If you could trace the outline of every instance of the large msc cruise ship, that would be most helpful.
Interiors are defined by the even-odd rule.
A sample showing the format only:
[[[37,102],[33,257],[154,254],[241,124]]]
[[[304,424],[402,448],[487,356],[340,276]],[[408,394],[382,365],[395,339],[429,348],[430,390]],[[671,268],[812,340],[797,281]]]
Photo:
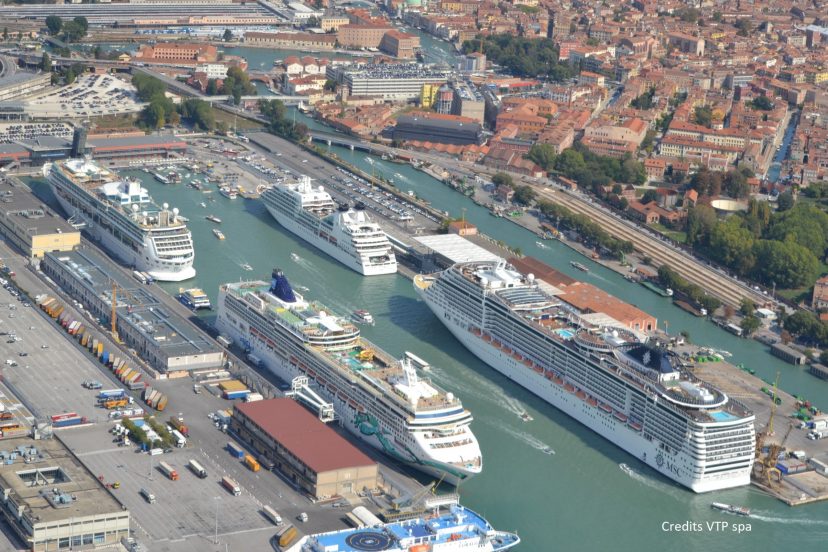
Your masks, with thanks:
[[[364,210],[340,210],[323,187],[314,188],[309,177],[304,175],[298,183],[274,186],[262,193],[262,199],[267,209],[279,224],[354,270],[366,276],[396,273],[397,269],[396,259],[389,238],[376,222],[372,221]]]
[[[469,426],[473,418],[456,396],[419,377],[414,364],[423,362],[409,352],[399,361],[360,336],[360,330],[347,319],[336,315],[323,305],[305,299],[293,290],[282,271],[273,270],[271,284],[261,281],[223,284],[220,288],[216,326],[221,333],[239,342],[277,376],[288,383],[301,376],[307,377],[323,400],[331,404],[337,416],[349,431],[392,457],[453,484],[479,473],[482,468],[482,458],[477,440]]]
[[[177,208],[170,209],[166,203],[161,208],[153,202],[147,191],[137,180],[122,177],[90,160],[72,159],[44,166],[44,173],[58,202],[69,217],[83,224],[83,229],[109,252],[123,262],[151,275],[155,280],[170,281],[183,281],[194,277],[197,271],[193,268],[194,252],[192,236]]]
[[[746,407],[686,371],[674,353],[647,343],[645,338],[606,317],[589,316],[545,293],[532,274],[523,275],[503,260],[478,263],[462,263],[432,276],[417,275],[414,287],[434,313],[461,342],[480,359],[668,477],[700,493],[748,484],[754,456],[755,439],[754,416]]]

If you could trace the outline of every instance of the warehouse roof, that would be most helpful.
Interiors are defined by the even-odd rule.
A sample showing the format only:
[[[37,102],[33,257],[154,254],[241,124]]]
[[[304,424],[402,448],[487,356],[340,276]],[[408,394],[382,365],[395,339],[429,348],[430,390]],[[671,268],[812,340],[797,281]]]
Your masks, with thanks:
[[[430,249],[454,263],[496,261],[500,259],[497,255],[479,246],[456,234],[442,234],[444,235],[420,236],[413,237],[415,240]]]
[[[247,403],[236,403],[235,409],[255,423],[270,437],[281,444],[302,462],[317,473],[360,466],[375,465],[373,461],[307,410],[292,399],[284,398],[278,398]]]

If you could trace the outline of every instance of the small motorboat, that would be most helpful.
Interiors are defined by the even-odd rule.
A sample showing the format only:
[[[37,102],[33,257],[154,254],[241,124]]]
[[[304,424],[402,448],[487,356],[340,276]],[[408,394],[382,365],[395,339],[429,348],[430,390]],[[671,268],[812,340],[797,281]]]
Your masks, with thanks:
[[[533,417],[526,412],[525,411],[520,414],[520,417],[522,421],[527,422],[533,421]]]
[[[374,324],[374,319],[372,315],[366,310],[359,309],[352,313],[352,318],[355,322],[365,324]]]
[[[205,202],[200,202],[200,207],[205,208],[207,207]]]
[[[220,240],[225,240],[225,236],[221,231],[217,229],[213,229],[212,231],[215,236],[216,237]]]
[[[249,263],[245,263],[240,266],[246,271],[252,271],[253,269],[253,268]]]
[[[723,503],[713,502],[711,504],[711,508],[728,513],[748,517],[751,515],[751,510],[745,507],[731,505]]]

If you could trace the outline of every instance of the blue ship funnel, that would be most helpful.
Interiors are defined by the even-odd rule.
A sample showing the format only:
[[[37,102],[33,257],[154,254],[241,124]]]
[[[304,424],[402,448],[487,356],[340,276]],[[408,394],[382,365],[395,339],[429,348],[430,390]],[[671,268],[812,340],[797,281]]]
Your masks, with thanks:
[[[288,303],[292,303],[296,302],[296,298],[287,278],[280,269],[274,269],[272,272],[272,277],[271,281],[270,292],[283,301]]]

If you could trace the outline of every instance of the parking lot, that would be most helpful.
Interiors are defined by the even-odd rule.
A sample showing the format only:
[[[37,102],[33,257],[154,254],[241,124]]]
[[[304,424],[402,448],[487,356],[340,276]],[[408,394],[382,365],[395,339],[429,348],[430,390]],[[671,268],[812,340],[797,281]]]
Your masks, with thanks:
[[[43,316],[36,306],[14,296],[10,290],[0,287],[0,330],[3,334],[0,341],[0,358],[3,362],[3,378],[5,383],[29,408],[38,419],[45,419],[54,414],[73,411],[94,421],[107,419],[106,411],[95,407],[95,392],[82,388],[81,383],[89,378],[103,381],[101,370],[55,323]]]
[[[71,84],[24,101],[24,108],[28,114],[35,118],[60,117],[70,118],[132,113],[139,111],[144,105],[138,102],[134,88],[128,80],[123,80],[121,76],[84,74]]]

